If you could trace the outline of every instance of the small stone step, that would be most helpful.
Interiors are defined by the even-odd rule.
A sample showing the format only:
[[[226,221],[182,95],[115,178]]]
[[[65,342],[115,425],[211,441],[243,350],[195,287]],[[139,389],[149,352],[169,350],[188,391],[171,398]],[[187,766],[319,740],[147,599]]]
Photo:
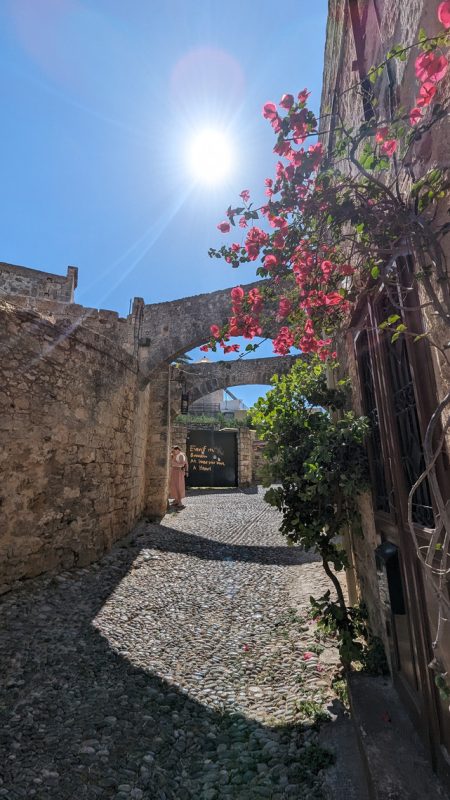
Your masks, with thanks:
[[[351,677],[349,684],[349,693],[353,719],[369,782],[370,796],[373,800],[443,800],[449,800],[450,796],[433,771],[424,747],[389,678],[372,677],[358,674]]]
[[[333,721],[323,726],[320,731],[319,740],[322,746],[334,753],[336,762],[324,772],[323,781],[323,793],[326,800],[371,800],[369,793],[367,778],[358,744],[354,725],[350,717],[338,711],[337,718]]]

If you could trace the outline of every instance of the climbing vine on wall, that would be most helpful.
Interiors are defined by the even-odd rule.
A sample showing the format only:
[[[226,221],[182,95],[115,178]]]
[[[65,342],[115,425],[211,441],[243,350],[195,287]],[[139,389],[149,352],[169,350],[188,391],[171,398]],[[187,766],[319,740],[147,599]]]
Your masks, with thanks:
[[[248,339],[247,352],[257,348],[256,338],[270,331],[275,353],[286,354],[294,347],[329,363],[336,360],[336,340],[361,297],[382,285],[389,295],[390,305],[400,312],[413,287],[399,281],[397,263],[400,256],[412,255],[416,266],[413,279],[421,288],[421,308],[429,307],[447,328],[450,324],[450,287],[444,241],[450,232],[449,216],[441,213],[450,189],[448,164],[416,174],[417,148],[433,129],[449,117],[449,101],[442,84],[449,68],[448,53],[450,42],[450,0],[439,3],[436,14],[442,30],[432,37],[423,29],[411,45],[395,44],[382,63],[371,68],[365,80],[344,90],[361,94],[361,119],[349,123],[341,111],[339,100],[318,118],[308,106],[309,93],[305,88],[296,95],[285,93],[278,104],[267,102],[262,110],[276,137],[274,151],[278,158],[274,175],[265,179],[265,203],[255,204],[248,189],[241,191],[239,204],[227,208],[226,217],[217,227],[224,235],[237,231],[236,242],[209,250],[211,258],[224,258],[234,269],[254,261],[260,282],[246,293],[240,285],[231,290],[231,316],[226,326],[211,326],[211,339],[202,349],[222,347],[225,353],[241,349],[231,338],[241,335]],[[450,612],[445,586],[450,569],[450,514],[438,484],[435,465],[450,423],[440,424],[450,402],[450,391],[443,399],[430,420],[424,443],[426,469],[412,488],[409,499],[409,524],[426,577],[438,599],[439,617],[434,647],[436,653],[445,621]],[[413,60],[417,86],[413,108],[392,107],[384,113],[370,87],[380,86],[391,67]],[[418,546],[411,510],[414,494],[426,478],[432,489],[437,522],[426,547]],[[407,335],[416,338],[416,332],[408,330],[400,314],[392,313],[382,326],[394,338]],[[439,691],[449,696],[444,670],[436,657],[432,663]],[[448,363],[446,350],[440,346],[441,354]],[[430,335],[426,329],[417,336]]]

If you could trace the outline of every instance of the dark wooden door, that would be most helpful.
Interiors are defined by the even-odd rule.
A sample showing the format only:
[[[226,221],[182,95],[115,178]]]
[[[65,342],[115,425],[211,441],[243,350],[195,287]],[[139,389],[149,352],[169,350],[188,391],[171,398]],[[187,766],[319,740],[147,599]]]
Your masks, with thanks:
[[[410,712],[428,745],[435,762],[446,762],[441,757],[445,751],[450,752],[450,714],[440,700],[428,665],[433,655],[431,645],[437,615],[434,594],[426,589],[422,568],[408,524],[407,505],[409,491],[424,469],[423,439],[428,421],[437,402],[429,345],[425,340],[416,345],[405,335],[392,342],[392,336],[379,330],[379,324],[392,313],[400,314],[410,329],[419,332],[420,319],[411,320],[407,305],[399,311],[385,293],[368,302],[355,332],[355,344],[364,410],[372,421],[372,432],[369,444],[369,460],[371,465],[375,522],[381,543],[377,553],[377,566],[381,597],[385,604],[386,624],[390,642],[394,681]],[[413,498],[412,515],[417,539],[425,544],[434,525],[434,513],[432,496],[428,482],[424,481]]]

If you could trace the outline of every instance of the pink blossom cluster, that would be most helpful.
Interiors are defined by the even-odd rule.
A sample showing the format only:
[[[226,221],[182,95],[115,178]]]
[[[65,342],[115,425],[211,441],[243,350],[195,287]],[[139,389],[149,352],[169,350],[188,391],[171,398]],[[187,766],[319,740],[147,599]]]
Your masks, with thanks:
[[[283,94],[279,103],[266,102],[261,111],[274,130],[277,140],[273,150],[279,157],[273,178],[266,177],[264,190],[267,201],[255,212],[250,204],[250,191],[244,188],[239,195],[245,208],[228,208],[227,219],[217,226],[222,233],[229,233],[235,217],[239,217],[238,227],[247,230],[242,244],[233,243],[224,256],[232,265],[261,259],[260,275],[269,277],[276,286],[287,272],[293,274],[297,289],[279,299],[275,317],[282,324],[273,342],[274,352],[285,355],[294,346],[305,352],[316,353],[322,358],[335,357],[335,353],[330,351],[331,340],[320,336],[319,331],[328,329],[350,311],[350,304],[343,289],[345,279],[354,274],[354,267],[342,261],[342,256],[321,243],[319,252],[306,241],[296,241],[293,213],[326,214],[329,210],[326,189],[317,177],[325,155],[321,141],[305,146],[306,139],[317,134],[317,119],[307,107],[309,93],[305,88],[296,97],[289,93]],[[213,339],[228,352],[234,347],[225,343],[230,336],[244,336],[251,339],[262,334],[260,318],[263,307],[263,297],[257,288],[251,289],[246,297],[242,286],[232,289],[232,315],[225,330],[211,329]],[[448,72],[448,59],[433,46],[423,50],[415,60],[415,73],[420,85],[415,105],[408,114],[412,127],[421,121],[424,109],[432,102],[440,82]],[[376,129],[375,142],[383,156],[393,157],[398,149],[398,142],[386,124]],[[437,13],[439,21],[446,30],[450,29],[450,0],[439,3]],[[264,218],[270,234],[252,222],[256,218]],[[368,198],[368,207],[376,202]]]
[[[422,109],[430,104],[434,97],[437,91],[437,85],[447,73],[448,67],[448,60],[444,55],[440,55],[432,50],[424,52],[418,56],[415,62],[415,70],[416,76],[421,83],[418,95],[416,99],[416,106],[411,109],[409,117],[412,126],[416,124],[422,119]],[[439,20],[445,29],[450,29],[450,0],[446,0],[440,3],[437,13]]]

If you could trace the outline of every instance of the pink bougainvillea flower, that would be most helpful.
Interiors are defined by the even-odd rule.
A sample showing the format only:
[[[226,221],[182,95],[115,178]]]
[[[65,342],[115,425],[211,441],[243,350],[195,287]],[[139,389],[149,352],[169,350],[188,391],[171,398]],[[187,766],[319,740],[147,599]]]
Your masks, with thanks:
[[[294,98],[292,94],[283,94],[283,95],[280,101],[279,106],[284,108],[288,111],[294,104]]]
[[[339,293],[335,292],[330,292],[332,293],[327,294],[324,299],[326,307],[327,306],[331,306],[338,305],[342,303],[343,303],[343,299],[341,295]]]
[[[240,301],[244,298],[245,294],[244,290],[242,287],[238,286],[232,289],[230,294],[233,301]]]
[[[247,221],[246,221],[245,217],[241,217],[239,221],[239,225],[241,228],[245,228],[248,227]]]
[[[438,18],[441,23],[446,29],[450,28],[450,0],[445,0],[445,2],[441,2],[438,8]]]
[[[225,354],[227,354],[231,352],[238,352],[240,348],[240,344],[233,344],[231,345],[225,345],[223,348]]]
[[[417,78],[422,82],[429,81],[436,83],[442,79],[446,73],[448,68],[448,59],[443,55],[440,56],[432,51],[429,52],[425,52],[418,56],[415,62],[415,69]]]
[[[435,84],[429,81],[422,84],[420,89],[418,98],[416,100],[417,107],[421,107],[420,108],[428,106],[431,102],[433,98],[436,93],[437,89]]]
[[[278,311],[278,316],[281,318],[285,318],[291,313],[292,309],[292,305],[289,299],[285,298],[281,298],[279,302]]]
[[[322,156],[324,151],[323,145],[321,142],[317,142],[309,146],[308,151],[308,152],[317,156]]]
[[[282,123],[281,119],[278,114],[276,116],[271,118],[270,121],[271,126],[272,126],[275,133],[280,133],[282,129]]]
[[[263,303],[263,298],[260,293],[257,287],[250,290],[248,296],[253,312],[257,313],[261,310]]]
[[[285,235],[287,231],[281,230],[280,228],[274,235],[272,240],[273,244],[273,246],[280,249],[284,247],[285,241]]]
[[[311,651],[306,651],[303,655],[303,660],[307,661],[314,657],[314,653],[310,652]]]
[[[273,351],[280,355],[285,355],[289,353],[291,347],[294,343],[294,336],[288,327],[282,327],[279,331],[277,336],[273,341]]]
[[[278,260],[276,256],[272,254],[269,254],[265,256],[263,263],[265,268],[269,271],[273,270],[278,264]]]
[[[245,652],[249,651],[250,648],[248,644],[244,644],[242,647],[243,651]]]
[[[289,158],[291,151],[291,147],[289,142],[282,139],[274,146],[273,151],[275,153],[286,158]]]
[[[324,260],[321,265],[321,270],[325,280],[328,280],[332,273],[334,268],[332,262],[328,260]]]
[[[307,100],[310,95],[310,93],[306,88],[299,92],[298,95],[298,99],[299,103],[306,103]]]
[[[276,106],[274,103],[268,102],[263,107],[263,117],[269,120],[271,120],[278,117]]]
[[[248,257],[252,261],[257,259],[261,248],[268,241],[268,235],[259,228],[255,226],[248,231],[245,244]]]
[[[242,191],[239,196],[241,197],[244,203],[248,203],[248,202],[250,198],[250,194],[249,190],[246,189]]]
[[[198,349],[203,352],[208,352],[209,348],[209,346],[207,345],[203,345]]]
[[[378,129],[375,135],[375,141],[378,143],[383,143],[387,137],[388,133],[388,129],[387,127],[383,127]]]
[[[415,125],[422,119],[422,113],[418,107],[415,107],[411,109],[409,116],[410,124],[414,126]]]
[[[382,144],[381,148],[382,152],[389,156],[392,156],[395,152],[397,148],[397,144],[396,140],[391,139],[393,140],[387,140]]]
[[[217,339],[220,335],[220,330],[218,326],[214,324],[210,326],[210,330],[213,337]]]
[[[288,226],[289,224],[285,217],[278,216],[272,216],[269,218],[269,222],[272,227],[275,227],[281,230],[285,230]]]
[[[224,221],[220,223],[217,226],[220,232],[224,233],[228,233],[230,230],[230,223]]]

